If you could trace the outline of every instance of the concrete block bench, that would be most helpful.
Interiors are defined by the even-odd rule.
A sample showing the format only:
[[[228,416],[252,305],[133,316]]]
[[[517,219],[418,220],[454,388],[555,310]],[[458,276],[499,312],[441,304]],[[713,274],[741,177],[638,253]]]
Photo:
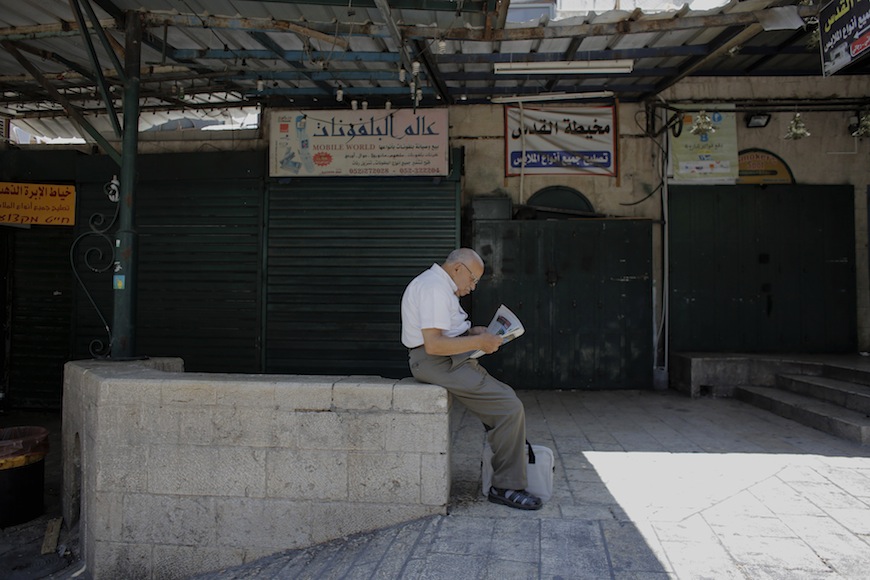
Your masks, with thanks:
[[[445,389],[407,379],[393,380],[367,376],[299,376],[184,373],[181,359],[165,358],[131,362],[77,361],[65,365],[63,410],[64,516],[68,526],[80,519],[81,550],[92,578],[180,578],[250,561],[273,553],[302,547],[435,514],[445,514],[450,491],[449,400]]]

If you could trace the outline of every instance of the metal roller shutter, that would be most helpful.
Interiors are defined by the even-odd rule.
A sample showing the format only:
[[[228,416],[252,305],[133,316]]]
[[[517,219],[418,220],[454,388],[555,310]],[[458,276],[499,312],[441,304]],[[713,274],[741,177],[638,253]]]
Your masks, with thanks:
[[[397,377],[408,376],[407,353],[400,343],[400,299],[405,286],[413,277],[436,261],[440,262],[459,242],[459,185],[457,181],[303,179],[269,186],[266,281],[266,373],[364,374]]]

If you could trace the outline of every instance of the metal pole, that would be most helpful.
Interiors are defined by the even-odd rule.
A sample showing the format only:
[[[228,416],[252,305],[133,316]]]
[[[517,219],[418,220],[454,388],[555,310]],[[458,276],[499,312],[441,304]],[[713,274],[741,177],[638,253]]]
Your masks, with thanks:
[[[119,210],[119,226],[116,238],[114,274],[113,278],[114,300],[113,334],[111,348],[111,359],[133,358],[135,345],[137,271],[137,235],[135,231],[135,220],[134,191],[136,183],[136,168],[138,141],[139,100],[141,45],[141,22],[138,14],[127,11],[125,57],[126,79],[124,86],[123,105],[124,121],[121,158]]]

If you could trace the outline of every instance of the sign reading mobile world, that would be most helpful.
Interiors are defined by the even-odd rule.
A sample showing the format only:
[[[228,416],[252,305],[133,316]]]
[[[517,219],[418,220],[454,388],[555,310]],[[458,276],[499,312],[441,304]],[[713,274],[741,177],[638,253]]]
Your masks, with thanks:
[[[437,109],[397,110],[302,110],[277,111],[273,113],[270,128],[270,177],[444,176],[448,174],[448,114],[446,108]]]

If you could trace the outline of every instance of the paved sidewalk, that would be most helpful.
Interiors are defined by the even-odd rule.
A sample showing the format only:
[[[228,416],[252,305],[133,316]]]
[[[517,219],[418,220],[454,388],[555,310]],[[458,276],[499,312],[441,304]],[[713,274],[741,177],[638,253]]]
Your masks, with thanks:
[[[274,555],[240,567],[198,576],[199,580],[369,578],[495,579],[701,579],[857,579],[870,577],[870,449],[846,442],[731,399],[690,399],[672,392],[585,392],[543,391],[519,393],[526,405],[529,440],[552,447],[556,455],[555,496],[538,512],[525,512],[489,503],[480,494],[479,484],[483,427],[459,405],[454,406],[453,489],[450,513],[305,549]]]

